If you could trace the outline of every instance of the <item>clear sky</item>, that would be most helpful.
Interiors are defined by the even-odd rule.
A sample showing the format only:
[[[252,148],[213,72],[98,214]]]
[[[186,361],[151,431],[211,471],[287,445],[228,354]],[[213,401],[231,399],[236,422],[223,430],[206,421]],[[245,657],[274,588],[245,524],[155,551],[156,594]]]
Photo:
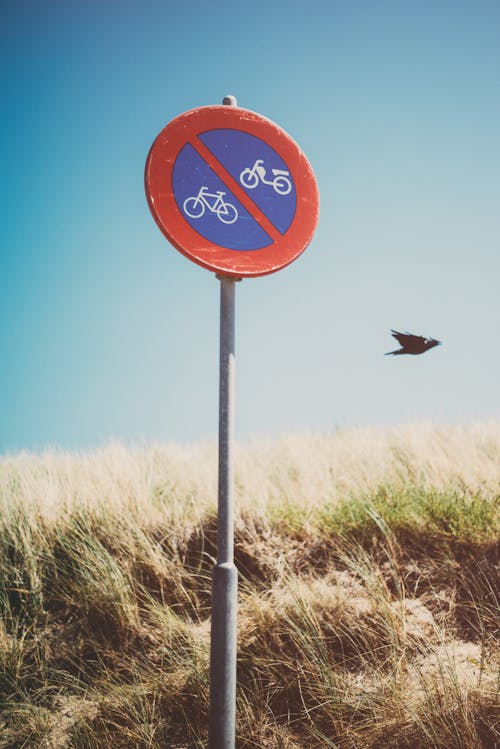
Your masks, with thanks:
[[[276,274],[236,285],[237,353],[236,438],[305,430],[330,430],[340,426],[405,423],[411,421],[466,422],[499,417],[500,335],[500,3],[492,0],[377,0],[256,0],[252,2],[143,0],[0,0],[0,356],[0,453],[49,447],[85,450],[117,438],[126,442],[200,440],[217,435],[219,284],[213,274],[190,262],[168,244],[151,217],[143,190],[144,159],[156,135],[169,121],[190,108],[221,103],[225,94],[237,95],[239,105],[273,119],[300,144],[316,172],[321,198],[320,222],[311,245],[295,263]],[[418,357],[383,357],[395,347],[391,327],[440,338],[445,344]]]

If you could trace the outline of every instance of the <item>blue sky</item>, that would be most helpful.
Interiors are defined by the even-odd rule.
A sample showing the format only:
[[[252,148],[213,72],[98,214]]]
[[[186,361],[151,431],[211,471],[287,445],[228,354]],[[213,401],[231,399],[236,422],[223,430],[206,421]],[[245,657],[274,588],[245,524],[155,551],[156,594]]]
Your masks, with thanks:
[[[320,223],[310,247],[294,264],[274,275],[244,281],[237,286],[236,438],[364,424],[399,424],[411,421],[466,422],[499,417],[500,139],[500,6],[497,2],[284,0],[163,2],[156,0],[72,0],[2,0],[0,5],[1,151],[0,210],[0,453],[55,446],[85,450],[117,438],[126,442],[191,441],[217,435],[219,285],[213,274],[192,263],[170,247],[152,219],[144,196],[143,173],[148,149],[163,126],[189,108],[220,103],[225,94],[235,94],[240,105],[274,120],[300,144],[316,173],[321,197]],[[383,357],[394,345],[390,327],[437,337],[445,344],[420,357]]]

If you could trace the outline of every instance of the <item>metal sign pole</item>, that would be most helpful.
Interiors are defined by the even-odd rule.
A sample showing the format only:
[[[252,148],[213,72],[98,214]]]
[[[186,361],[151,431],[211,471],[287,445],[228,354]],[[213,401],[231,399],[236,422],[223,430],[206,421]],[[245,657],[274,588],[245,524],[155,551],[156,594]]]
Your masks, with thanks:
[[[212,587],[210,684],[209,749],[235,749],[236,691],[237,571],[234,560],[233,467],[234,421],[234,393],[235,371],[234,337],[235,279],[218,275],[221,284],[220,311],[219,453],[217,552],[217,563],[213,570]]]
[[[234,563],[233,457],[234,437],[235,345],[235,279],[227,276],[217,275],[220,282],[220,351],[219,374],[219,446],[217,544],[217,562],[213,570],[212,585],[210,682],[209,749],[235,749],[237,625],[237,570]],[[236,97],[226,97],[222,103],[236,107]]]

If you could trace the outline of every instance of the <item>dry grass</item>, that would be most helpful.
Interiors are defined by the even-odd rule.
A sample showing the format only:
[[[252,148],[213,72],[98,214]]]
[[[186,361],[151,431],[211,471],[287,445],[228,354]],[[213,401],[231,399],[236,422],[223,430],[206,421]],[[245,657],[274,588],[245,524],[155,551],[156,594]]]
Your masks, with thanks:
[[[418,426],[411,428],[342,430],[331,435],[303,435],[238,447],[236,458],[237,511],[234,555],[240,572],[237,749],[386,749],[471,749],[500,746],[498,656],[500,427],[495,423],[464,428]],[[215,550],[216,445],[156,446],[138,450],[113,445],[88,455],[53,452],[5,457],[0,464],[0,748],[192,749],[206,745],[207,722],[210,580]]]

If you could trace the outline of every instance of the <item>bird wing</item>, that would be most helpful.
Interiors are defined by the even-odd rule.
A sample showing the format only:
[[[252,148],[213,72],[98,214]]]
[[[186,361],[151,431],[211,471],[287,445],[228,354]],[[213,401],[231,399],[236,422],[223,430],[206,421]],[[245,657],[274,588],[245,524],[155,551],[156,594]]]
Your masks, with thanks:
[[[405,347],[410,344],[419,341],[423,342],[426,340],[421,336],[414,335],[407,332],[405,333],[401,333],[391,329],[392,335],[397,339],[401,346]]]

